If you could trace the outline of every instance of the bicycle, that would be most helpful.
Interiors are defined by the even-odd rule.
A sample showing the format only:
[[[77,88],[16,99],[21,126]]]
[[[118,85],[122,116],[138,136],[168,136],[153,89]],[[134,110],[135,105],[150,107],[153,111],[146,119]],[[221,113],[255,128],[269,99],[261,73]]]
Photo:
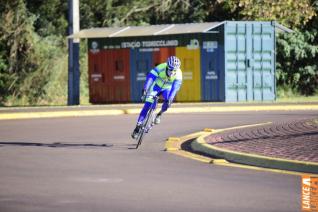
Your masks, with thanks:
[[[159,96],[155,95],[156,96],[151,96],[153,99],[154,100],[141,126],[141,128],[137,136],[136,140],[138,141],[136,147],[137,150],[140,145],[141,145],[144,135],[150,131],[150,130],[154,125],[154,119],[153,114],[156,108],[157,107],[153,107],[153,105],[157,105],[158,99],[159,101]],[[144,99],[146,98],[145,96]]]

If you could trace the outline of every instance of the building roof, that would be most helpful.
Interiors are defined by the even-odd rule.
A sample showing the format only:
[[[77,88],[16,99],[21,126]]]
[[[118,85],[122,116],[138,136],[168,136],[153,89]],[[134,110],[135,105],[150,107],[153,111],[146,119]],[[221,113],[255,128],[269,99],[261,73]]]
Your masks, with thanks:
[[[68,38],[91,38],[119,37],[142,36],[160,35],[175,34],[179,34],[194,33],[205,32],[224,23],[216,22],[211,22],[209,23],[199,23],[177,24],[158,25],[140,26],[115,27],[97,28],[85,29],[73,34]]]
[[[142,36],[151,36],[160,35],[177,34],[200,33],[207,32],[225,23],[226,21],[222,22],[217,22],[197,23],[175,24],[158,25],[140,26],[113,27],[96,28],[86,29],[80,30],[79,32],[72,35],[68,36],[68,38],[96,38],[119,37]],[[287,32],[291,32],[293,31],[275,22],[275,27],[280,31]]]

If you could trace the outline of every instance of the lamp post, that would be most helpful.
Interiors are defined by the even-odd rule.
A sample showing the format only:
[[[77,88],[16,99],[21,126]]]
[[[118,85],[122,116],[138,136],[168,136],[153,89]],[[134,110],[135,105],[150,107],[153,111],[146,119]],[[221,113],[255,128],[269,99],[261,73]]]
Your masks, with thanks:
[[[67,104],[70,105],[79,105],[80,103],[80,81],[79,58],[79,39],[74,39],[72,38],[68,40],[68,53],[69,51],[68,60],[68,100]],[[75,33],[79,32],[79,0],[68,0],[68,19],[69,23],[68,28],[68,35],[71,35]]]

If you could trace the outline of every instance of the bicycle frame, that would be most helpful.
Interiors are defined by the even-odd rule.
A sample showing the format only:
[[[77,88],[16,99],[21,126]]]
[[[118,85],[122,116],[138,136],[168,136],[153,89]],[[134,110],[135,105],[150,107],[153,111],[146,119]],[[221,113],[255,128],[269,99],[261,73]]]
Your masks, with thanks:
[[[158,103],[159,96],[155,95],[157,96],[151,96],[153,99],[154,100],[150,107],[150,108],[141,126],[140,132],[139,133],[137,137],[137,141],[136,150],[139,147],[143,139],[145,133],[148,133],[151,128],[153,125],[153,120],[154,122],[153,116],[153,112],[154,112],[156,108],[153,108],[153,105]]]
[[[153,105],[158,103],[160,93],[159,95],[159,93],[156,95],[150,95],[145,96],[145,100],[147,97],[152,97],[154,101],[153,102],[142,124],[141,129],[137,137],[137,141],[136,149],[139,147],[143,139],[144,135],[144,133],[148,133],[151,128],[154,124],[153,125],[154,120],[152,116],[153,116],[153,112],[154,112],[156,108],[153,108]],[[161,87],[162,89],[167,82],[166,79]],[[152,121],[149,123],[150,119]]]

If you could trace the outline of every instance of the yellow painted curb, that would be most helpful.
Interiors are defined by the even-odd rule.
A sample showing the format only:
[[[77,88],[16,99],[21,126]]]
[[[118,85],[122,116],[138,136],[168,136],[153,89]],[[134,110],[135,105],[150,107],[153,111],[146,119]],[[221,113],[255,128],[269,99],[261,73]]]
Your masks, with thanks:
[[[11,113],[0,114],[0,120],[19,119],[24,119],[43,118],[64,117],[72,117],[87,116],[91,116],[112,115],[120,115],[124,114],[124,110],[83,110],[79,111],[62,111],[42,112],[31,112],[27,113],[25,112],[17,113],[19,112]]]
[[[171,108],[166,112],[171,113],[191,113],[212,112],[232,112],[253,111],[283,111],[304,110],[318,110],[318,104],[315,104],[311,105],[270,105],[262,106],[264,105],[256,106],[228,106],[218,107],[220,106],[214,107],[203,107],[175,108]]]
[[[209,128],[206,128],[202,131],[207,132],[213,132],[213,129]]]
[[[126,109],[125,112],[127,114],[139,114],[141,110],[141,108],[136,109],[136,108],[132,109]]]
[[[198,106],[190,107],[173,107],[168,109],[167,113],[197,113],[218,112],[232,112],[253,111],[283,111],[304,110],[318,110],[318,104],[313,104],[309,105],[305,104],[298,104],[296,105],[269,105],[249,106],[250,105],[242,106],[208,106],[196,107]],[[126,112],[128,114],[138,114],[140,113],[140,109],[127,109]]]
[[[166,142],[165,147],[165,151],[167,151],[177,155],[196,160],[207,163],[211,163],[212,159],[208,157],[203,156],[189,152],[185,151],[181,149],[181,145],[186,141],[196,138],[201,135],[206,135],[206,133],[204,132],[196,132],[198,133],[193,133],[185,136],[179,137],[169,137]]]

